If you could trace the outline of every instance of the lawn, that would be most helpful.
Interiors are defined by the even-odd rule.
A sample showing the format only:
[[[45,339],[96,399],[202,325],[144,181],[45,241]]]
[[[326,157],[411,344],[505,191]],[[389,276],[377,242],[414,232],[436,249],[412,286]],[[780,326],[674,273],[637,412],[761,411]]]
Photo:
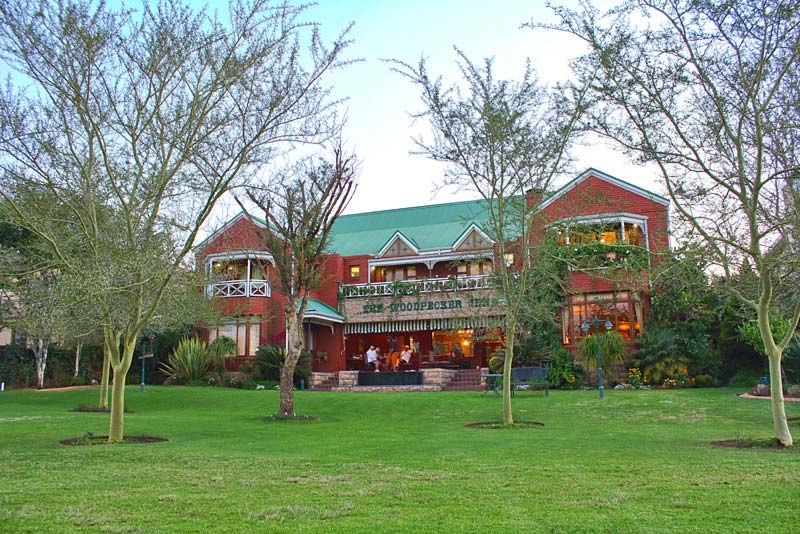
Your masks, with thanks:
[[[57,441],[92,433],[107,434],[108,415],[97,413],[75,413],[67,410],[96,400],[97,389],[47,392],[13,391],[0,392],[0,532],[522,532],[800,532],[800,450],[725,449],[709,444],[717,439],[770,437],[771,419],[768,400],[738,398],[732,389],[609,391],[602,402],[594,391],[523,392],[513,400],[516,419],[542,422],[545,426],[516,429],[473,429],[466,424],[500,419],[501,399],[472,392],[381,394],[296,392],[299,412],[320,417],[314,422],[264,422],[258,418],[277,411],[278,392],[204,388],[149,387],[145,393],[131,387],[126,394],[131,413],[126,415],[126,433],[168,437],[166,443],[83,446],[62,446]],[[786,403],[789,417],[800,417],[800,404]],[[800,438],[800,427],[794,424],[795,439]]]

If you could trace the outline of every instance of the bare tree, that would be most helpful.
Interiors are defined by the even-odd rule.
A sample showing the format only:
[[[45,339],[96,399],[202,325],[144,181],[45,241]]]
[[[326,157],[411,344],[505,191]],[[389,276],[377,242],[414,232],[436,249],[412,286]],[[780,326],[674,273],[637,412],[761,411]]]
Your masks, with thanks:
[[[585,127],[615,141],[641,161],[654,163],[688,232],[687,241],[698,238],[707,246],[717,270],[725,275],[728,291],[757,315],[761,338],[769,361],[774,434],[785,447],[793,443],[786,421],[780,369],[782,354],[792,338],[800,316],[800,303],[794,285],[798,254],[797,229],[798,162],[795,150],[800,119],[797,83],[800,54],[800,10],[796,1],[752,0],[737,2],[722,0],[635,0],[603,15],[586,3],[580,12],[557,8],[560,21],[556,28],[579,37],[589,46],[589,52],[574,63],[579,80],[592,91],[593,104]],[[770,319],[781,312],[777,302],[786,294],[795,295],[787,314],[790,330],[778,340],[770,330]],[[758,280],[754,293],[744,293],[731,283],[749,264]]]
[[[296,143],[319,142],[338,130],[335,105],[321,81],[327,71],[340,66],[347,31],[326,47],[314,24],[305,22],[305,7],[266,0],[241,0],[230,3],[226,22],[204,10],[196,12],[176,0],[168,0],[138,13],[81,0],[64,2],[11,0],[0,4],[0,55],[17,73],[0,95],[0,194],[7,219],[48,243],[58,271],[83,276],[83,298],[98,308],[99,322],[113,374],[109,442],[123,439],[124,384],[138,336],[154,317],[207,217],[220,197]],[[50,211],[54,205],[69,216],[55,224]]]
[[[279,292],[287,299],[284,311],[287,341],[285,362],[280,373],[280,398],[279,415],[295,417],[293,386],[294,371],[304,347],[304,340],[302,324],[310,293],[322,283],[330,233],[335,222],[350,200],[355,190],[355,158],[343,156],[341,149],[336,149],[333,161],[318,164],[305,160],[276,177],[266,191],[248,191],[248,196],[264,213],[265,225],[259,236],[265,248],[274,256],[276,282]]]
[[[446,86],[441,78],[430,77],[424,58],[415,66],[396,60],[391,61],[394,70],[419,87],[424,110],[414,116],[430,123],[432,137],[414,139],[422,154],[448,166],[443,184],[474,190],[486,201],[488,232],[496,245],[495,271],[500,296],[505,300],[505,348],[503,394],[503,422],[512,425],[510,378],[515,339],[531,282],[532,249],[536,241],[531,239],[531,229],[543,227],[534,214],[536,202],[529,202],[527,195],[532,192],[540,195],[549,187],[554,176],[561,172],[567,162],[566,153],[580,108],[557,91],[550,91],[538,82],[528,62],[520,81],[497,80],[494,76],[492,59],[485,59],[482,65],[476,65],[457,49],[461,85]]]

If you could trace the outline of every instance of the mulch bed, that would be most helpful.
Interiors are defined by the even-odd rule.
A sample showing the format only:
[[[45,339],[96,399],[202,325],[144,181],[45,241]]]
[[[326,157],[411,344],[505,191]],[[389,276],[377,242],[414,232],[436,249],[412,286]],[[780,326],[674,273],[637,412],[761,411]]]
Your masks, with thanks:
[[[304,415],[287,416],[278,414],[274,414],[269,416],[260,417],[259,420],[265,422],[312,422],[319,421],[321,418],[317,416],[302,416]]]
[[[784,447],[775,439],[764,439],[762,440],[743,438],[738,439],[722,440],[711,442],[714,446],[731,448],[752,449],[783,450],[788,450],[795,449],[797,446],[789,447]]]
[[[107,407],[102,407],[94,405],[88,405],[82,404],[78,406],[69,410],[69,411],[73,412],[86,413],[109,413],[111,408]],[[124,413],[134,413],[126,405],[123,409]]]
[[[516,421],[511,425],[506,425],[501,421],[493,421],[491,422],[480,422],[467,424],[465,427],[470,428],[487,428],[491,429],[506,428],[517,428],[540,427],[544,426],[544,423],[533,421]]]
[[[103,445],[108,444],[108,436],[97,435],[99,436],[91,435],[61,440],[59,443],[63,445],[70,445],[74,446],[87,445]],[[160,437],[140,435],[142,436],[123,436],[123,443],[139,443],[141,444],[166,442],[170,440]]]

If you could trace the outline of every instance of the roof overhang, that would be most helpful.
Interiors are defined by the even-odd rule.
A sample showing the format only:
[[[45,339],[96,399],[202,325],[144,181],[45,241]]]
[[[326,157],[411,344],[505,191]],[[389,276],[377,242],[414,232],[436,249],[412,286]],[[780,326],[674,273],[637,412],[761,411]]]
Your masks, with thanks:
[[[567,193],[589,178],[592,177],[605,181],[615,186],[635,194],[662,205],[669,207],[670,203],[669,199],[656,194],[600,171],[593,168],[589,168],[556,191],[550,196],[542,201],[536,209],[543,210],[555,202]]]
[[[377,255],[378,257],[382,257],[392,246],[397,240],[401,240],[403,242],[415,253],[419,253],[418,247],[408,238],[400,231],[396,231],[393,235],[384,245]]]

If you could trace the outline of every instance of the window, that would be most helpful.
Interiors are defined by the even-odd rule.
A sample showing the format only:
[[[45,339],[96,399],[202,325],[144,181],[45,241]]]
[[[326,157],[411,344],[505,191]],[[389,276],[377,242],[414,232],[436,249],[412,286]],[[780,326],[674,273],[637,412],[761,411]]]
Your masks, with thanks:
[[[638,294],[626,292],[612,293],[586,294],[569,296],[562,315],[562,331],[564,344],[576,343],[585,335],[594,333],[593,321],[596,316],[603,325],[607,319],[612,325],[612,330],[617,331],[627,340],[638,338],[641,332],[642,314],[641,300]],[[585,321],[590,327],[586,334],[581,328]]]
[[[515,257],[513,253],[508,253],[504,254],[504,260],[506,264],[506,266],[510,266],[514,264],[515,260]]]
[[[236,323],[221,325],[216,329],[210,329],[209,334],[209,343],[213,341],[216,337],[225,336],[235,340],[237,344],[237,356],[254,356],[259,344],[260,338],[260,325],[257,321],[260,319],[255,315],[251,320],[255,322],[248,323],[248,317],[239,318]]]
[[[350,276],[351,280],[356,280],[360,279],[360,266],[356,265],[352,265],[354,266],[350,266]]]

